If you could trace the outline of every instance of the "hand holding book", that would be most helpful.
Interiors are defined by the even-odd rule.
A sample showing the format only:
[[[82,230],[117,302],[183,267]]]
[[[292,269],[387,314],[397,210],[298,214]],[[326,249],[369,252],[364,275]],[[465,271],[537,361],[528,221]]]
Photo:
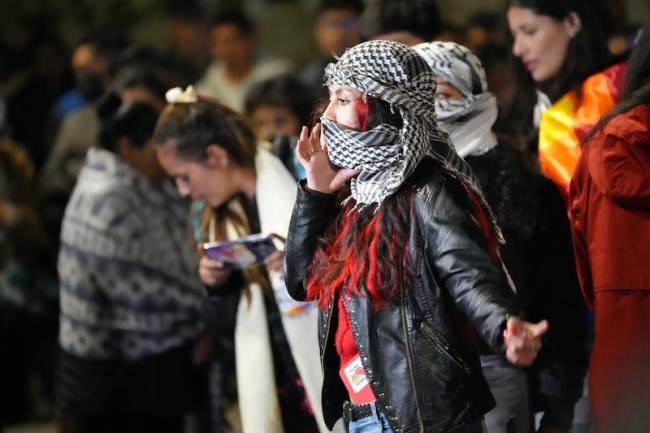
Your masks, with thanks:
[[[231,269],[240,269],[252,266],[258,266],[264,264],[267,259],[273,258],[273,253],[279,252],[273,240],[285,241],[282,237],[272,234],[255,234],[232,241],[226,241],[214,242],[203,244],[203,252],[205,256],[214,262],[220,263],[224,268]]]

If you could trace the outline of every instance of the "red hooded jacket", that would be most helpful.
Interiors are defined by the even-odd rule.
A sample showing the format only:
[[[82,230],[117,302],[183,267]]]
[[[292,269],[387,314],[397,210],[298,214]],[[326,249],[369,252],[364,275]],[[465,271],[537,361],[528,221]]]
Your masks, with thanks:
[[[589,374],[590,400],[597,433],[648,431],[650,399],[650,105],[642,105],[612,119],[584,148],[570,186],[569,207],[579,278],[584,295],[594,312],[595,322],[595,339]]]

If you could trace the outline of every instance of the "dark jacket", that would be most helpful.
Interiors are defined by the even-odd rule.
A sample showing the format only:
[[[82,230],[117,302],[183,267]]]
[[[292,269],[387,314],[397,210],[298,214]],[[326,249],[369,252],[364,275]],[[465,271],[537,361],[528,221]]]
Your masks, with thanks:
[[[566,428],[571,422],[574,404],[582,394],[584,377],[587,368],[589,335],[586,308],[581,296],[577,278],[568,219],[565,204],[558,188],[547,178],[525,167],[521,157],[506,143],[497,146],[484,154],[465,158],[477,178],[487,201],[494,211],[507,243],[501,251],[502,258],[514,281],[526,320],[536,322],[545,319],[549,321],[549,331],[543,336],[543,345],[533,366],[529,371],[531,382],[531,400],[536,410],[544,411],[545,425],[553,419],[554,426]],[[563,398],[550,407],[544,404],[545,397]],[[563,419],[557,419],[561,408],[564,414]]]
[[[477,330],[494,350],[502,350],[502,334],[507,316],[520,314],[501,268],[490,258],[482,231],[471,215],[467,193],[459,183],[444,175],[436,164],[426,160],[409,181],[417,190],[414,202],[415,217],[410,228],[410,249],[413,287],[401,287],[398,298],[376,311],[365,297],[352,297],[344,302],[359,353],[379,408],[388,417],[394,432],[449,432],[481,417],[494,403],[480,371],[473,330]],[[340,210],[335,197],[308,191],[304,187],[299,190],[285,250],[285,274],[288,290],[295,299],[304,300],[306,295],[303,281],[320,239]],[[333,301],[326,310],[322,310],[319,319],[319,336],[324,374],[323,403],[325,421],[330,429],[342,413],[341,405],[348,395],[338,375],[339,361],[333,343],[336,326],[336,311]]]

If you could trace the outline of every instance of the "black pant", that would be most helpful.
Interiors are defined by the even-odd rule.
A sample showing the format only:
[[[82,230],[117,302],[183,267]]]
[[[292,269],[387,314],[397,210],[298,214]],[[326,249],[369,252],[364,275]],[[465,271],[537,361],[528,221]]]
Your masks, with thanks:
[[[178,414],[172,415],[152,414],[108,413],[89,415],[80,416],[74,419],[65,419],[60,422],[60,433],[145,433],[149,432],[154,433],[183,433],[183,414]]]

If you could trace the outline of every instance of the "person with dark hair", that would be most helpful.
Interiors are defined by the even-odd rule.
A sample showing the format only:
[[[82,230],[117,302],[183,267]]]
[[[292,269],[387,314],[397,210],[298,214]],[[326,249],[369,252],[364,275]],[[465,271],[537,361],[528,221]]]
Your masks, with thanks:
[[[452,144],[472,168],[504,234],[507,243],[502,247],[502,256],[518,290],[518,297],[528,320],[549,319],[550,330],[544,339],[544,346],[529,373],[531,381],[530,399],[533,404],[530,408],[526,373],[508,363],[503,357],[482,347],[480,361],[484,373],[498,406],[486,415],[487,432],[492,433],[526,433],[530,431],[531,412],[544,411],[539,432],[570,432],[574,406],[582,391],[583,378],[587,367],[587,329],[585,305],[581,298],[573,258],[568,218],[562,197],[551,181],[527,168],[509,142],[491,132],[498,113],[495,96],[489,92],[485,73],[478,58],[459,44],[435,42],[416,45],[415,49],[421,54],[435,73],[438,87],[436,93],[436,113],[440,126],[449,132]]]
[[[518,89],[510,107],[514,116],[508,123],[512,123],[515,131],[528,136],[539,128],[538,142],[534,140],[534,152],[539,154],[539,160],[542,172],[556,183],[566,197],[569,182],[580,152],[580,142],[601,117],[612,108],[619,95],[625,68],[624,63],[608,67],[611,60],[607,45],[605,29],[607,4],[602,0],[509,0],[507,7],[507,19],[513,39],[512,53],[520,60],[515,64]]]
[[[168,7],[167,39],[169,40],[169,46],[166,55],[174,66],[175,73],[178,78],[176,84],[188,85],[198,80],[210,63],[209,42],[209,26],[199,2],[195,0],[183,0],[177,1],[173,0],[167,3]]]
[[[509,48],[504,44],[486,43],[478,47],[473,52],[480,60],[485,70],[489,89],[495,95],[499,113],[503,113],[510,105],[516,91],[513,81],[513,72],[510,66],[510,61]],[[502,116],[498,116],[493,128],[494,132],[498,134],[503,131],[508,132],[508,125],[504,124],[505,120]]]
[[[433,41],[442,30],[440,14],[436,0],[382,0],[379,4],[379,27],[376,35],[371,39],[380,40],[392,40],[404,43],[411,46],[420,43]]]
[[[202,319],[203,290],[195,272],[196,252],[187,235],[188,206],[164,182],[166,176],[157,160],[152,138],[159,111],[144,99],[123,99],[118,93],[108,93],[97,106],[100,119],[99,147],[91,148],[64,215],[58,264],[60,283],[60,313],[57,418],[64,432],[182,432],[186,413],[196,398],[201,377],[193,363],[193,346],[204,326]]]
[[[504,43],[504,28],[503,17],[499,13],[491,12],[478,12],[470,17],[463,33],[463,44],[474,53],[481,46],[488,44],[500,45]]]
[[[0,354],[0,408],[0,432],[6,426],[29,419],[36,414],[47,413],[52,409],[53,389],[53,379],[52,366],[55,360],[57,311],[56,270],[53,265],[56,257],[56,247],[45,233],[35,198],[34,167],[26,151],[10,139],[3,130],[4,122],[0,115]],[[38,387],[40,393],[34,393],[34,384]]]
[[[295,143],[300,132],[301,126],[309,122],[313,100],[304,85],[294,75],[283,75],[260,82],[250,90],[246,97],[245,104],[245,114],[249,121],[254,132],[259,139],[268,141],[271,145],[272,153],[276,155],[296,178],[300,179],[304,177],[304,171],[295,157]]]
[[[295,302],[289,296],[281,276],[283,252],[276,251],[264,259],[264,264],[234,269],[203,254],[199,262],[199,276],[206,288],[212,303],[226,304],[232,298],[236,310],[233,331],[237,401],[239,413],[229,419],[232,424],[241,424],[244,433],[271,432],[327,432],[320,409],[320,384],[322,377],[318,364],[318,352],[316,336],[313,330],[316,325],[316,309],[313,303]],[[162,112],[154,134],[159,159],[163,167],[174,180],[180,195],[205,202],[201,228],[208,234],[208,242],[235,240],[255,233],[274,234],[284,238],[287,234],[296,182],[280,161],[260,146],[255,136],[242,117],[227,107],[197,93],[191,87],[183,91],[178,87],[167,92],[168,105]],[[226,419],[232,411],[226,410]]]
[[[305,66],[300,73],[300,78],[309,89],[315,99],[327,96],[322,83],[323,68],[333,60],[333,56],[341,56],[346,49],[355,45],[362,41],[360,25],[360,18],[364,10],[364,3],[360,0],[321,0],[318,9],[313,26],[313,35],[318,51],[318,57]]]
[[[11,128],[11,137],[27,151],[34,165],[37,174],[40,172],[52,144],[48,138],[50,113],[59,97],[68,91],[73,84],[72,75],[68,66],[66,48],[60,35],[50,29],[41,22],[41,27],[35,29],[35,34],[26,46],[23,54],[27,63],[17,86],[8,86],[6,97],[7,121]]]
[[[585,142],[569,190],[569,208],[579,276],[584,296],[595,314],[595,339],[591,356],[589,376],[589,400],[596,433],[640,433],[648,431],[650,424],[650,370],[650,347],[647,342],[650,331],[650,272],[647,264],[650,251],[650,23],[646,23],[631,56],[620,101],[612,112],[601,121]]]
[[[69,115],[63,123],[59,131],[53,148],[40,175],[38,189],[39,199],[42,204],[46,226],[52,238],[58,238],[64,210],[77,180],[80,171],[85,162],[86,154],[89,148],[99,144],[99,131],[101,122],[97,114],[95,103],[89,105]],[[122,98],[129,99],[134,95],[161,109],[163,105],[163,86],[157,74],[152,68],[125,64],[111,74],[111,85],[120,93]],[[117,62],[117,57],[111,57],[111,63]]]
[[[294,75],[282,75],[261,82],[254,86],[245,97],[245,113],[249,120],[255,134],[261,139],[269,139],[278,133],[297,136],[300,132],[300,127],[308,122],[313,102],[305,88]]]
[[[256,32],[253,24],[247,16],[241,12],[230,11],[220,14],[213,20],[210,30],[210,49],[212,57],[212,62],[196,86],[198,91],[217,100],[221,103],[238,112],[243,110],[245,95],[254,84],[268,78],[285,73],[290,72],[290,65],[282,60],[266,60],[257,58],[256,47]]]
[[[112,79],[111,68],[119,53],[128,46],[128,41],[122,34],[96,32],[81,39],[74,49],[71,60],[72,69],[75,75],[75,88],[61,97],[57,104],[57,114],[62,122],[70,114],[88,104],[97,100],[111,84]]]
[[[415,50],[395,41],[370,41],[355,46],[325,70],[331,101],[310,133],[304,126],[296,151],[308,175],[300,184],[285,250],[285,277],[289,291],[296,300],[313,300],[319,304],[319,337],[323,372],[323,411],[328,427],[342,416],[350,432],[483,432],[482,415],[495,405],[481,372],[475,342],[479,334],[496,353],[505,353],[509,361],[522,366],[529,365],[536,357],[547,322],[532,324],[523,320],[499,253],[500,232],[492,213],[466,164],[460,159],[435,120],[435,76]]]

